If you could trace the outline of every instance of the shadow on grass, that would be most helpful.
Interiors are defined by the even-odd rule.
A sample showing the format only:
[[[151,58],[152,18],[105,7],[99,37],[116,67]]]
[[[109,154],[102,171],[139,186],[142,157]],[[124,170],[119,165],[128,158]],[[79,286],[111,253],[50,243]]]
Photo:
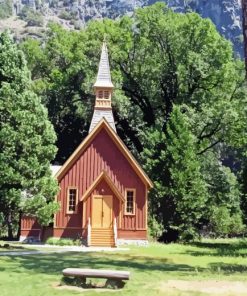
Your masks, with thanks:
[[[246,273],[247,271],[247,267],[246,265],[236,264],[232,264],[220,262],[215,262],[217,263],[211,263],[209,266],[211,271],[215,273],[218,273],[227,275],[231,275],[235,273]]]
[[[190,244],[190,246],[193,246],[198,248],[198,250],[188,250],[184,253],[195,256],[224,256],[239,257],[239,256],[243,257],[247,257],[247,240],[240,240],[237,242],[228,242],[224,243],[210,242],[195,242]]]
[[[65,253],[55,254],[19,256],[10,256],[9,259],[17,261],[20,266],[30,271],[49,274],[62,274],[62,270],[65,268],[84,268],[107,269],[111,269],[133,271],[137,271],[142,273],[155,271],[170,272],[179,272],[184,274],[193,272],[195,268],[185,264],[176,264],[163,258],[156,258],[154,259],[146,257],[138,257],[125,254],[126,255],[112,254],[108,254],[76,253]]]

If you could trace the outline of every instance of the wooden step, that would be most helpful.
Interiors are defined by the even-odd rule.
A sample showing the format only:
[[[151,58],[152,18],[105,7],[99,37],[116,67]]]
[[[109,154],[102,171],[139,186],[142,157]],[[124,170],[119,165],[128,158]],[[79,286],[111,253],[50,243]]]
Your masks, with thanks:
[[[92,228],[91,232],[98,233],[113,233],[113,230],[108,230],[107,228],[107,230],[93,229]]]
[[[91,246],[96,246],[111,247],[115,247],[114,234],[114,233],[112,228],[92,228],[91,231]]]
[[[105,240],[103,239],[108,240],[114,240],[114,237],[112,236],[104,237],[106,236],[91,236],[91,239],[100,239]]]
[[[111,244],[97,243],[91,243],[90,246],[93,247],[111,247],[111,248],[115,247],[115,244],[111,243]]]

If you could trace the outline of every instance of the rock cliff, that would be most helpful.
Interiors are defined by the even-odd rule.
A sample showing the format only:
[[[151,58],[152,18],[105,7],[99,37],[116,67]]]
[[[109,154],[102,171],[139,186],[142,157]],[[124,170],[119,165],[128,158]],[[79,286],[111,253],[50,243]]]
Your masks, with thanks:
[[[77,24],[84,25],[90,18],[99,19],[104,17],[115,18],[127,13],[131,14],[135,8],[153,4],[158,0],[62,0],[13,0],[13,14],[19,14],[25,5],[35,10],[41,11],[44,16],[49,16],[60,17],[62,24],[67,22],[62,21],[64,13],[72,13],[77,19]],[[241,17],[242,15],[241,0],[162,0],[171,8],[178,12],[194,11],[199,13],[203,17],[210,18],[215,24],[219,31],[227,38],[232,41],[236,52],[242,56],[243,56],[243,45],[242,22]]]

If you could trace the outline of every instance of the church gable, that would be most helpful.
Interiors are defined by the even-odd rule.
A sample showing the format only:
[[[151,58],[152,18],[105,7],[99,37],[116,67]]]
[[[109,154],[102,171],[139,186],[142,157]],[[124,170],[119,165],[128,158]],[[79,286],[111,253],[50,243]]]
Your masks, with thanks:
[[[89,175],[94,177],[90,178],[90,182],[92,182],[96,179],[104,169],[115,184],[119,186],[118,182],[116,178],[118,172],[124,172],[136,177],[138,176],[141,181],[149,187],[152,188],[152,183],[145,173],[118,136],[111,128],[105,120],[103,119],[79,146],[56,175],[56,176],[60,182],[73,166],[79,166],[80,170],[86,169]],[[91,184],[86,184],[86,190]]]

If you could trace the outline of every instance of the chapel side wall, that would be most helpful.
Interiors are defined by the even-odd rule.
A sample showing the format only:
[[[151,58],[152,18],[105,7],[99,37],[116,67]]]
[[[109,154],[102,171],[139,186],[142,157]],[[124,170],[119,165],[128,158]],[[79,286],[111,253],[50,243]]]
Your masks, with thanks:
[[[60,191],[56,200],[61,204],[61,209],[56,215],[55,224],[55,228],[59,229],[71,227],[80,229],[85,225],[87,218],[82,218],[83,212],[81,198],[82,196],[102,171],[106,172],[124,197],[125,192],[125,188],[136,188],[136,216],[124,216],[124,208],[122,208],[121,225],[117,226],[123,230],[141,230],[146,229],[146,187],[139,177],[105,130],[103,128],[95,137],[84,151],[80,155],[73,165],[63,177],[60,182]],[[74,186],[78,188],[79,192],[79,197],[78,210],[77,214],[67,215],[66,213],[67,197],[67,190],[68,186]]]
[[[31,237],[40,238],[42,226],[36,221],[38,220],[34,217],[29,216],[25,215],[22,215],[21,222],[21,230],[20,237],[21,235],[21,240],[25,239],[27,237]]]

